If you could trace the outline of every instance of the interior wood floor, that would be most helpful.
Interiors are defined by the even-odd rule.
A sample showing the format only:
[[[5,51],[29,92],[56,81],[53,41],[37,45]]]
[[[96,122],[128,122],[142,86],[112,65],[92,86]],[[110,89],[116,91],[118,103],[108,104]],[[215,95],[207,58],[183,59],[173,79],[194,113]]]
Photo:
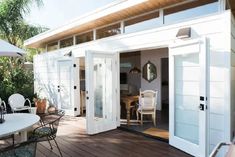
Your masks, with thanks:
[[[140,135],[135,134],[118,129],[95,135],[90,136],[85,133],[85,119],[81,117],[64,117],[61,122],[58,131],[57,137],[57,141],[64,157],[125,157],[146,157],[144,156],[151,157],[191,157],[183,152],[170,146],[168,143],[156,140],[151,139]],[[48,142],[40,142],[37,146],[37,150],[36,157],[56,157],[60,155],[56,147],[54,142],[52,142],[53,146],[53,150],[50,149]]]
[[[126,119],[121,120],[121,127],[125,130],[131,131],[139,133],[155,138],[161,139],[164,141],[168,141],[169,139],[169,131],[168,133],[169,127],[169,112],[168,105],[167,107],[162,109],[162,111],[156,111],[156,126],[154,126],[151,116],[152,115],[145,115],[144,118],[144,122],[142,126],[140,124],[136,119],[136,115],[135,112],[132,112],[131,115],[131,121],[129,126],[128,127]],[[125,115],[123,115],[124,118],[127,116]],[[124,114],[126,114],[125,111]]]

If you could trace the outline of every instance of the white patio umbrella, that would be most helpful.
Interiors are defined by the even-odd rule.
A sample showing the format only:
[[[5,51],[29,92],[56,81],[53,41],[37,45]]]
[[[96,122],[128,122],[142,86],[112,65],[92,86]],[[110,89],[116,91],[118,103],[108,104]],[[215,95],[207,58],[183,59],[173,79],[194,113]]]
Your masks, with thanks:
[[[23,50],[5,41],[0,39],[0,56],[6,56],[13,57],[22,56],[27,53]]]

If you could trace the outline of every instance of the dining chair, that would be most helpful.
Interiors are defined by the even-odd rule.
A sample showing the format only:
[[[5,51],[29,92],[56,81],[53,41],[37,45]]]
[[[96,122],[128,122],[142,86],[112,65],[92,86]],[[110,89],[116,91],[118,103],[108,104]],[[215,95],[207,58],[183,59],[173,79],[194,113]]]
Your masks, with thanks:
[[[34,157],[36,156],[36,152],[37,142],[36,140],[32,141],[28,141],[15,145],[4,148],[0,150],[0,157]]]
[[[56,146],[59,151],[59,152],[62,157],[62,154],[58,144],[56,140],[57,133],[60,120],[64,115],[65,114],[63,110],[62,112],[61,110],[56,113],[46,115],[45,117],[41,119],[42,123],[41,123],[42,125],[34,129],[29,139],[33,138],[34,140],[35,138],[39,141],[37,142],[48,141],[49,143],[52,150],[53,148],[50,141],[53,140],[55,142]]]
[[[8,102],[10,106],[13,113],[17,111],[29,110],[30,113],[31,109],[31,103],[29,99],[27,97],[25,100],[24,96],[18,93],[16,93],[12,95],[8,98]],[[25,106],[25,103],[28,102],[29,106]]]
[[[152,119],[155,127],[156,125],[156,112],[157,96],[157,91],[150,90],[146,90],[144,91],[140,91],[139,99],[138,108],[136,112],[137,117],[137,121],[139,121],[139,113],[141,116],[141,125],[143,125],[143,115],[152,115]]]

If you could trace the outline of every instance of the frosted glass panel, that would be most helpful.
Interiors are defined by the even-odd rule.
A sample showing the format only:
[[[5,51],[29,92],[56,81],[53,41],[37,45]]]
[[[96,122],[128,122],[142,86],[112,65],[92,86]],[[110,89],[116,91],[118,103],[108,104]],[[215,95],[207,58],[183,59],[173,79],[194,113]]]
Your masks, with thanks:
[[[113,115],[111,114],[112,110],[112,94],[113,96],[112,89],[112,60],[111,58],[107,58],[103,57],[105,58],[94,58],[94,79],[93,77],[94,85],[94,114],[96,118],[108,118],[109,115]]]
[[[94,93],[94,107],[95,117],[102,118],[103,118],[103,114],[104,96],[104,78],[104,59],[96,58],[94,58]]]
[[[62,61],[60,62],[59,63],[59,69],[60,85],[60,95],[61,109],[72,109],[73,107],[71,101],[71,65],[71,61]]]
[[[175,136],[179,137],[186,140],[196,144],[199,144],[199,112],[198,108],[200,101],[199,103],[200,71],[199,60],[199,56],[198,52],[193,54],[181,55],[175,56],[175,66],[174,64],[175,72],[175,78],[174,76],[175,82]]]

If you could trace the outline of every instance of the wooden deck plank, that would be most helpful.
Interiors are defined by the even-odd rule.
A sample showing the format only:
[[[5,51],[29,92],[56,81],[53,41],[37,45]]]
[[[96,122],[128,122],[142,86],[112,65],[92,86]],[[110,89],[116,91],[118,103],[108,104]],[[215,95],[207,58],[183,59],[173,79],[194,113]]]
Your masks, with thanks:
[[[61,122],[58,130],[58,134],[56,139],[64,157],[101,157],[145,157],[143,156],[152,157],[189,157],[191,156],[183,152],[170,146],[168,143],[145,137],[144,136],[128,132],[118,129],[95,135],[91,136],[87,135],[85,131],[85,119],[81,117],[64,117]],[[37,145],[36,157],[59,157],[60,155],[54,141],[51,141],[53,148],[51,151],[48,141],[40,142]],[[16,136],[16,142],[17,144],[20,140],[19,136]],[[4,141],[1,142],[5,143]]]
[[[160,141],[147,138],[143,136],[124,131],[118,129],[103,133],[91,136],[87,135],[85,131],[85,120],[80,117],[66,117],[61,121],[58,132],[57,141],[64,157],[74,157],[78,156],[91,157],[121,157],[125,156],[130,157],[141,157],[145,156],[152,157],[158,156],[171,157],[189,157],[191,156],[172,147],[167,143]],[[56,147],[54,142],[52,140],[53,150],[51,150],[48,142],[39,142],[37,149],[37,157],[56,157],[60,155]]]

